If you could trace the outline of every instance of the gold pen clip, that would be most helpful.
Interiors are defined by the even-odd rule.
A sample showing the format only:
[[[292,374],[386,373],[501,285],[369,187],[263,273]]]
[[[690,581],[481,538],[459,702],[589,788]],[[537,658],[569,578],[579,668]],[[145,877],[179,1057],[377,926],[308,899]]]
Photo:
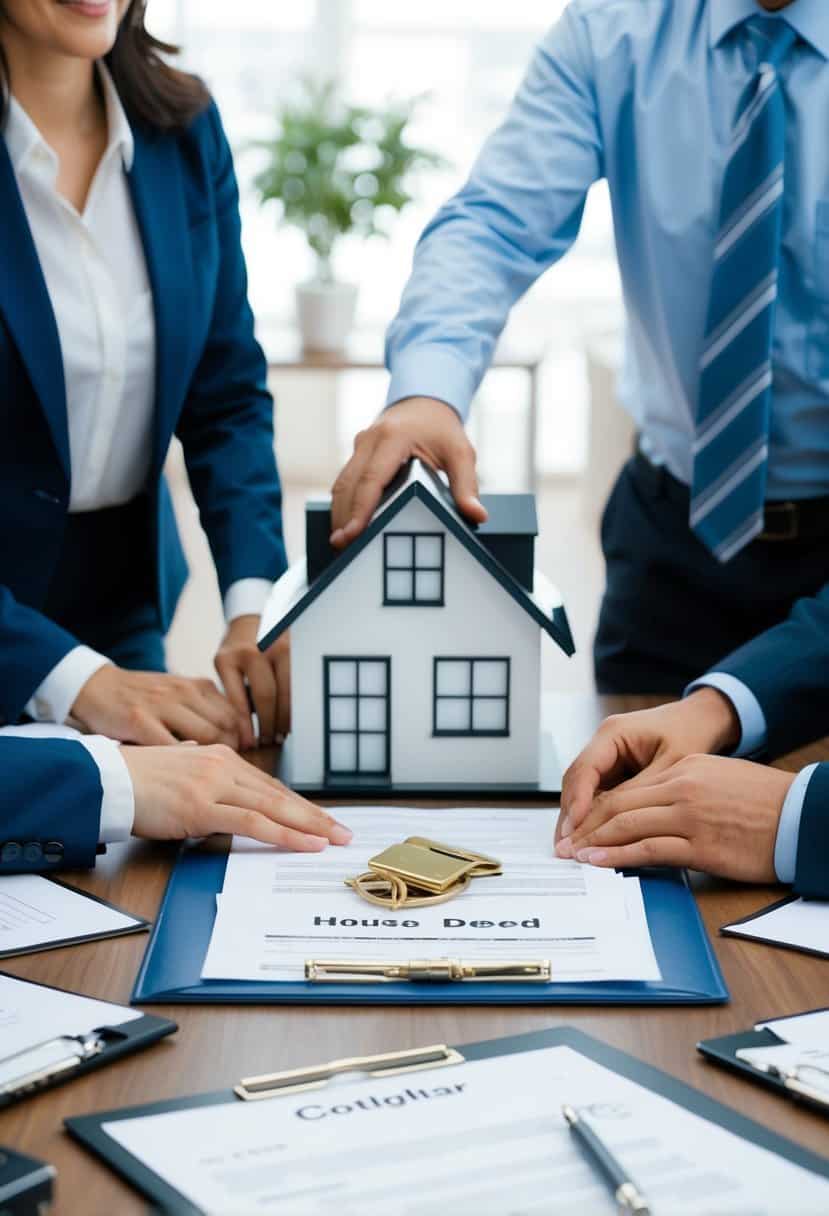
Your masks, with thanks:
[[[243,1079],[234,1088],[234,1093],[244,1101],[255,1101],[324,1087],[333,1077],[349,1073],[362,1073],[377,1077],[384,1077],[464,1063],[464,1057],[460,1052],[441,1043],[418,1049],[360,1057],[339,1059],[320,1066],[290,1070]]]
[[[305,979],[314,983],[379,983],[400,981],[428,983],[455,982],[499,982],[546,983],[551,981],[551,964],[549,960],[528,961],[467,963],[451,959],[417,960],[398,962],[328,960],[308,959],[305,965]]]

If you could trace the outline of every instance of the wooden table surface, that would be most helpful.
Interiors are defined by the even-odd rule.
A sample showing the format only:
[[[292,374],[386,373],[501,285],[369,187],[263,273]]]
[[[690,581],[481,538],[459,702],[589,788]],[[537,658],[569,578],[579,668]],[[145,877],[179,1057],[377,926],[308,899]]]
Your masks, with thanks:
[[[228,1087],[243,1076],[335,1058],[418,1046],[438,1041],[458,1044],[568,1023],[657,1066],[818,1152],[829,1153],[829,1125],[821,1117],[703,1062],[694,1048],[697,1040],[745,1029],[761,1018],[829,1004],[829,962],[790,951],[716,936],[718,927],[764,906],[779,895],[779,889],[744,887],[694,875],[697,899],[732,995],[729,1005],[708,1007],[464,1007],[152,1006],[147,1009],[173,1018],[181,1027],[174,1037],[96,1073],[30,1099],[0,1115],[0,1143],[49,1159],[58,1169],[58,1214],[117,1213],[122,1216],[146,1211],[146,1204],[111,1172],[69,1139],[61,1124],[69,1116]],[[146,944],[146,934],[35,954],[3,963],[5,971],[107,1000],[126,1003]],[[151,920],[155,915],[175,853],[174,847],[134,841],[111,849],[92,873],[68,875],[70,881]],[[571,735],[569,754],[586,738],[602,714],[655,702],[644,698],[583,698],[561,717]],[[829,741],[782,761],[782,767],[795,768],[816,759],[829,759]]]

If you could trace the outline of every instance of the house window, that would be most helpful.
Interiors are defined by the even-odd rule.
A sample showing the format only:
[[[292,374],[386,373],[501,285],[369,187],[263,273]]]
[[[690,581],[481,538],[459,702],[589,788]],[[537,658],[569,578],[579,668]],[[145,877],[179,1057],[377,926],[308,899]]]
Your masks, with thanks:
[[[390,770],[390,688],[391,660],[387,657],[326,657],[324,661],[325,725],[325,751],[326,773],[329,778],[355,777],[388,778]]]
[[[433,732],[435,736],[508,736],[509,730],[510,659],[506,658],[457,658],[441,657],[434,660]]]
[[[444,535],[440,533],[399,533],[389,532],[384,535],[384,605],[396,605],[441,606],[444,602]]]

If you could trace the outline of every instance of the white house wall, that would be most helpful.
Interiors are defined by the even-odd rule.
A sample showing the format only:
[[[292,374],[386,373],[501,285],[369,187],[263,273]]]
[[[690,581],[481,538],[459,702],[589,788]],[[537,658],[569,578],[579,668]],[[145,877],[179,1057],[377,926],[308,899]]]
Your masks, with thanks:
[[[298,783],[318,783],[324,779],[323,656],[391,656],[391,773],[394,784],[471,781],[483,783],[536,781],[538,774],[541,629],[450,532],[445,534],[445,607],[383,606],[383,541],[381,532],[305,611],[291,629],[292,675],[292,718],[294,777]],[[433,656],[510,657],[510,737],[433,737]],[[393,520],[387,529],[394,532],[445,531],[425,505],[414,499]]]

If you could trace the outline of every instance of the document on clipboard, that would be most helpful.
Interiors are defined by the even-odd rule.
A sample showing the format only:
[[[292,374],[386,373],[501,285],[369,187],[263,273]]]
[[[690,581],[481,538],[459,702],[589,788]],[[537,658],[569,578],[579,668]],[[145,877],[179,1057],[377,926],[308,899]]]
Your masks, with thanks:
[[[829,1208],[829,1163],[636,1060],[566,1027],[554,1031],[452,1048],[445,1045],[246,1080],[234,1091],[69,1119],[69,1132],[112,1164],[167,1212],[229,1216],[240,1211],[290,1211],[293,1216],[363,1216],[368,1211],[434,1216],[449,1212],[528,1216],[532,1213],[616,1213],[618,1206],[604,1179],[578,1148],[562,1112],[565,1105],[574,1108],[637,1183],[654,1213],[772,1216],[790,1209],[795,1194],[799,1216],[822,1216]]]
[[[660,980],[638,878],[555,858],[552,848],[556,811],[478,808],[427,810],[371,806],[334,810],[355,832],[352,844],[315,854],[286,853],[239,837],[233,839],[210,943],[201,971],[202,979],[285,981],[321,978],[318,960],[341,967],[353,964],[352,977],[361,983],[361,971],[393,963],[400,979],[412,960],[458,960],[458,978],[477,978],[476,965],[533,963],[548,981]],[[497,877],[479,878],[458,897],[436,906],[390,910],[370,906],[344,880],[365,870],[370,857],[412,831],[500,859],[503,873]]]

